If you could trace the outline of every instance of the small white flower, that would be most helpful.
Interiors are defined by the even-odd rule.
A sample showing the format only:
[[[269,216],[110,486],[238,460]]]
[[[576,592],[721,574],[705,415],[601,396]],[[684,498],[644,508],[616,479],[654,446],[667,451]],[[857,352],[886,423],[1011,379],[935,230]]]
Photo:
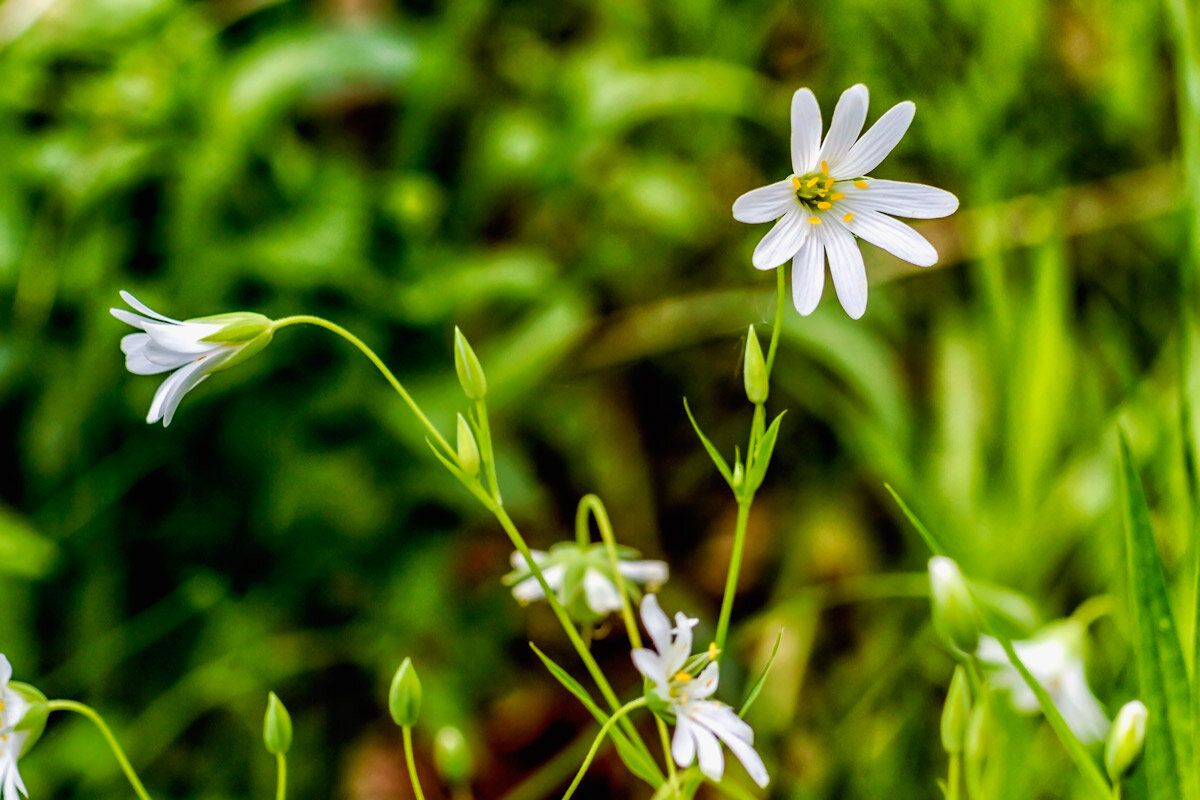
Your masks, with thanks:
[[[548,551],[532,550],[531,554],[550,587],[573,615],[586,621],[595,621],[622,608],[622,601],[615,582],[606,548],[598,543],[582,547],[574,542],[564,542],[554,546]],[[669,573],[666,562],[655,560],[636,560],[636,552],[624,547],[618,547],[618,567],[629,591],[637,592],[636,584],[642,584],[652,591],[667,581]],[[504,578],[505,582],[513,585],[512,594],[520,603],[525,604],[544,599],[542,587],[519,552],[514,552],[509,560],[514,571]]]
[[[243,312],[179,321],[155,312],[123,290],[120,296],[137,314],[124,309],[110,309],[113,316],[143,331],[122,337],[121,347],[126,356],[126,368],[134,374],[147,375],[175,370],[160,386],[155,395],[147,419],[148,423],[163,422],[164,427],[169,425],[183,396],[214,372],[244,360],[268,345],[272,335],[272,321],[261,315]]]
[[[753,747],[754,735],[752,729],[726,704],[710,699],[718,687],[719,669],[714,648],[700,659],[710,661],[696,676],[685,668],[692,659],[693,628],[699,621],[677,612],[674,628],[653,594],[644,596],[641,605],[641,618],[655,649],[641,648],[632,651],[632,659],[638,670],[651,682],[654,695],[675,718],[675,729],[671,746],[672,755],[679,766],[687,768],[697,759],[702,773],[713,781],[720,781],[724,771],[724,756],[719,742],[724,742],[743,765],[752,779],[761,787],[765,787],[770,780],[762,760]]]
[[[8,687],[12,674],[12,666],[5,656],[0,653],[0,800],[18,800],[20,795],[29,796],[18,770],[17,762],[29,736],[29,732],[13,730],[29,708],[29,702],[22,696]]]
[[[1083,654],[1085,628],[1080,622],[1068,619],[1048,626],[1037,632],[1031,639],[1012,642],[1017,656],[1047,693],[1074,734],[1085,745],[1103,740],[1109,728],[1109,722],[1102,707],[1092,693],[1087,682]],[[991,669],[990,680],[995,687],[1008,693],[1013,707],[1024,713],[1037,713],[1040,709],[1036,696],[1007,657],[1001,644],[991,636],[981,636],[977,656]]]
[[[889,214],[913,218],[938,218],[955,212],[959,202],[953,194],[930,186],[868,177],[900,141],[912,120],[916,107],[909,100],[892,107],[859,139],[867,115],[868,89],[860,83],[842,93],[823,143],[821,111],[813,94],[807,87],[794,93],[791,110],[791,145],[793,173],[784,180],[748,192],[734,201],[733,217],[741,222],[758,223],[778,220],[754,250],[753,265],[760,270],[773,269],[792,259],[793,304],[803,316],[814,311],[823,292],[826,255],[839,301],[852,319],[860,318],[866,309],[868,286],[863,259],[855,240],[855,235],[917,266],[930,266],[937,262],[937,250],[921,235]]]

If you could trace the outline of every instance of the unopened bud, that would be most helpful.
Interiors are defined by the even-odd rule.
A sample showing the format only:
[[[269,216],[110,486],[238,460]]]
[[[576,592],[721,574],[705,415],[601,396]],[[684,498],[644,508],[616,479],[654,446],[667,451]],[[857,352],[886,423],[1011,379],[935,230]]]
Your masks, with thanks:
[[[747,396],[751,403],[758,405],[766,401],[769,391],[769,380],[763,353],[754,330],[754,326],[750,325],[747,338],[744,361],[744,385]]]
[[[952,647],[964,653],[971,653],[977,648],[980,626],[979,612],[963,575],[955,561],[943,556],[936,556],[930,559],[928,567],[931,590],[932,617],[935,628]]]
[[[1105,749],[1105,764],[1109,777],[1114,783],[1118,782],[1128,774],[1137,763],[1143,752],[1148,712],[1146,707],[1141,701],[1135,700],[1124,705],[1119,711],[1111,727]]]
[[[457,415],[457,456],[458,464],[464,473],[470,477],[475,477],[480,472],[480,453],[470,426],[461,413]]]
[[[461,386],[467,397],[473,400],[480,400],[485,397],[487,389],[485,376],[481,365],[474,351],[460,329],[456,327],[454,348],[456,372]]]
[[[941,738],[944,750],[951,755],[961,753],[965,747],[968,726],[971,714],[971,696],[966,672],[962,666],[957,666],[950,684],[941,719]]]
[[[738,460],[734,465],[732,476],[732,485],[736,488],[741,486],[744,481],[744,469],[740,460]]]
[[[292,725],[290,716],[284,705],[273,691],[268,694],[268,703],[264,718],[263,735],[264,743],[268,752],[274,755],[286,754],[290,747],[293,735]]]
[[[419,716],[422,696],[421,684],[410,658],[405,658],[392,680],[389,693],[389,709],[392,717],[396,724],[403,727],[412,727],[416,723]]]
[[[471,781],[474,769],[473,760],[469,746],[461,730],[453,726],[444,726],[436,733],[434,744],[434,758],[436,769],[444,782],[453,787],[464,786]]]

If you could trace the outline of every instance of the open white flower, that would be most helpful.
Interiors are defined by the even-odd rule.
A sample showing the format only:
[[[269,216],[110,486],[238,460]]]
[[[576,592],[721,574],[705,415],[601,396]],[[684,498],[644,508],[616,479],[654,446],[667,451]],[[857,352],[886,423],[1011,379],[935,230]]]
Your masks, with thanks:
[[[687,667],[692,658],[693,628],[699,621],[677,612],[674,628],[653,594],[647,594],[641,602],[641,618],[655,649],[639,648],[631,652],[634,664],[650,683],[655,697],[675,719],[675,729],[671,746],[672,755],[679,766],[687,768],[697,759],[702,773],[713,781],[720,781],[724,771],[724,756],[719,742],[724,742],[743,765],[752,779],[761,787],[765,787],[770,780],[762,760],[753,747],[754,735],[752,729],[726,704],[710,699],[718,687],[719,669],[714,646],[697,660],[710,662],[695,676]]]
[[[870,178],[868,174],[884,160],[908,130],[916,108],[909,100],[892,107],[859,139],[867,115],[868,89],[860,83],[843,92],[837,105],[827,134],[822,142],[822,114],[813,93],[805,87],[794,94],[791,109],[792,174],[784,180],[747,192],[733,203],[733,217],[741,222],[758,223],[779,220],[755,248],[752,264],[761,271],[775,268],[792,259],[793,304],[803,316],[813,312],[823,292],[826,255],[839,301],[851,318],[860,318],[866,309],[868,287],[865,267],[854,237],[860,237],[917,266],[930,266],[937,262],[937,251],[922,235],[890,215],[918,218],[940,218],[955,212],[959,202],[953,194],[927,185]]]
[[[15,726],[21,721],[30,705],[26,698],[9,687],[12,674],[11,664],[5,656],[0,653],[0,800],[18,800],[20,795],[29,796],[19,773],[17,763],[29,736],[30,732],[15,730]]]
[[[155,395],[147,419],[148,423],[163,422],[164,427],[169,425],[183,396],[215,371],[233,366],[258,352],[270,342],[273,332],[271,320],[259,314],[240,312],[179,321],[155,312],[123,290],[120,296],[136,313],[123,309],[109,309],[114,317],[144,331],[123,336],[121,344],[129,371],[143,376],[175,370],[160,386]]]
[[[1103,740],[1109,728],[1109,722],[1102,707],[1092,693],[1087,682],[1083,656],[1085,629],[1082,623],[1069,619],[1045,627],[1028,640],[1012,642],[1017,656],[1047,693],[1076,737],[1086,745]],[[1040,709],[1036,696],[1010,661],[1000,643],[990,636],[981,636],[977,655],[990,670],[990,680],[995,687],[1008,693],[1014,709],[1026,713],[1037,713]]]
[[[621,609],[622,603],[606,548],[600,543],[581,546],[573,541],[555,544],[549,551],[532,550],[531,554],[550,587],[575,618],[585,622],[593,622]],[[640,594],[638,583],[652,591],[667,581],[669,572],[667,563],[656,560],[638,560],[636,550],[618,546],[618,567],[627,589],[636,600]],[[513,585],[512,594],[520,602],[525,604],[544,599],[542,587],[519,552],[514,552],[509,560],[514,570],[503,580]]]

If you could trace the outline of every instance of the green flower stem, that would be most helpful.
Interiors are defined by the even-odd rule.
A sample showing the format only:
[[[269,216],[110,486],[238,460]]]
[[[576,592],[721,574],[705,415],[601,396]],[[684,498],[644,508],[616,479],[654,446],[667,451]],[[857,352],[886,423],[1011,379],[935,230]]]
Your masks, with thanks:
[[[485,400],[481,399],[475,401],[483,465],[483,469],[490,493],[497,504],[502,503],[499,487],[488,415]]]
[[[406,763],[412,784],[416,800],[425,800],[416,769],[412,745],[412,732],[410,726],[402,726],[403,743]]]
[[[327,329],[353,344],[375,365],[430,434],[445,452],[453,456],[456,452],[434,426],[392,372],[373,350],[360,339],[341,326],[317,316],[305,315],[294,315],[273,321],[272,329],[276,330],[296,324],[310,324]]]
[[[285,800],[286,796],[287,778],[286,756],[282,753],[276,754],[277,768],[277,777],[276,800]]]
[[[668,780],[667,784],[672,790],[672,794],[678,798],[680,795],[680,787],[673,756],[671,750],[671,743],[665,722],[655,714],[655,719],[664,755],[667,770]]]
[[[47,703],[47,712],[62,711],[68,711],[80,714],[90,720],[98,728],[110,747],[117,761],[137,796],[142,800],[152,800],[118,742],[108,726],[98,712],[85,704],[70,700],[52,700]]]
[[[574,793],[608,733],[614,724],[623,719],[630,713],[636,709],[647,705],[647,700],[644,696],[636,699],[622,706],[603,724],[576,775],[564,795],[562,800],[568,800]]]
[[[947,779],[947,785],[946,800],[960,800],[961,796],[960,788],[961,780],[960,776],[961,770],[961,755],[957,753],[949,755],[949,765]]]
[[[717,628],[715,642],[718,649],[718,659],[724,651],[743,555],[750,508],[753,500],[752,496],[747,498],[739,498],[733,547]]]
[[[766,360],[766,371],[769,380],[781,334],[785,304],[786,290],[785,271],[779,267],[776,271],[777,277],[777,292],[775,317]]]

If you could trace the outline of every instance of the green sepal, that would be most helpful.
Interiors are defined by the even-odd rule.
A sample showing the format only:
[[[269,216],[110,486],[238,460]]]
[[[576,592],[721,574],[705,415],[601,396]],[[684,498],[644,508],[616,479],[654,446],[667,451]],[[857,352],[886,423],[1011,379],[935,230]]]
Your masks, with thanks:
[[[29,734],[22,747],[21,755],[27,753],[40,738],[45,729],[49,712],[46,696],[34,686],[26,683],[11,680],[7,685],[7,690],[17,694],[29,704],[25,713],[19,721],[14,726],[14,731]]]
[[[782,419],[787,412],[785,411],[779,414],[757,440],[753,456],[749,461],[748,472],[743,492],[753,493],[760,487],[765,477],[776,443]]]
[[[268,694],[268,703],[264,717],[263,734],[264,745],[269,753],[273,755],[282,755],[287,753],[291,746],[293,735],[293,730],[289,712],[273,691]]]
[[[685,396],[683,403],[687,415],[694,429],[702,444],[720,473],[731,487],[734,486],[733,475],[729,465],[712,442],[704,434],[691,412],[688,402]]]
[[[266,347],[273,340],[273,330],[268,330],[241,347],[232,356],[215,367],[212,371],[217,372],[239,365],[258,353]]]
[[[481,400],[485,397],[487,389],[486,378],[480,362],[469,342],[456,325],[454,334],[455,340],[454,346],[455,368],[460,384],[467,397],[473,400]]]
[[[219,330],[201,339],[200,341],[220,344],[250,341],[273,330],[273,321],[263,315],[251,312],[233,312],[191,319],[186,322],[223,325]]]
[[[777,656],[781,645],[783,632],[781,629],[778,634],[769,657],[761,672],[748,692],[738,712],[739,717],[743,717],[760,693]]]

